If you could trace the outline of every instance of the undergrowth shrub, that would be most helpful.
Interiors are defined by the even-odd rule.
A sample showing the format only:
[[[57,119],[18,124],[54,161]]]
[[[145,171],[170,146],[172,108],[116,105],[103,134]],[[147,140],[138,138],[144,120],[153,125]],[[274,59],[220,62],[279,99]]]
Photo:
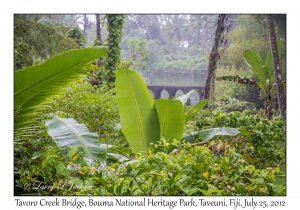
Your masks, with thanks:
[[[15,191],[15,195],[34,192],[43,195],[47,195],[53,193],[48,189],[44,190],[38,189],[37,185],[58,186],[59,182],[67,183],[64,188],[71,187],[76,183],[78,184],[80,177],[86,173],[89,173],[89,167],[83,161],[81,164],[81,169],[69,170],[71,166],[69,162],[73,160],[69,157],[64,157],[55,143],[47,133],[45,125],[45,121],[51,119],[56,115],[62,118],[74,118],[79,122],[85,124],[91,132],[97,132],[101,142],[121,146],[128,146],[127,142],[117,125],[119,122],[119,116],[116,103],[114,90],[107,90],[105,87],[96,89],[87,82],[72,84],[63,94],[51,97],[43,112],[37,114],[36,123],[34,127],[29,128],[15,136],[14,145],[14,178],[16,186]],[[74,190],[68,191],[62,188],[58,194],[63,195],[73,194]],[[37,190],[32,189],[37,188]]]
[[[256,114],[257,112],[256,108],[254,104],[250,102],[240,100],[235,98],[231,98],[226,96],[222,97],[219,97],[217,101],[215,101],[213,105],[209,108],[212,110],[217,111],[224,111],[228,113],[231,112],[235,111],[239,111],[241,112],[245,110],[251,110],[251,114]]]
[[[217,127],[244,127],[262,132],[262,135],[223,137],[216,137],[213,141],[220,140],[226,144],[224,153],[220,154],[211,151],[210,146],[197,146],[175,140],[171,143],[167,143],[163,138],[146,152],[137,154],[134,158],[128,161],[122,161],[115,158],[105,162],[92,162],[88,164],[79,158],[76,161],[76,148],[70,148],[67,156],[63,156],[54,141],[48,136],[44,124],[44,120],[52,118],[55,114],[61,117],[74,117],[78,122],[86,124],[90,132],[97,132],[102,142],[127,147],[127,143],[120,130],[115,128],[119,120],[114,90],[108,90],[104,87],[96,89],[86,81],[69,87],[64,94],[51,98],[48,107],[42,115],[42,120],[37,122],[38,128],[15,140],[15,195],[104,195],[129,196],[173,195],[180,196],[225,195],[226,196],[286,195],[285,185],[278,184],[277,180],[281,169],[281,165],[285,160],[285,144],[286,136],[283,119],[276,117],[271,121],[263,119],[258,115],[251,115],[250,111],[234,112],[217,111],[212,113],[204,109],[196,118],[195,124],[200,130]],[[177,148],[177,153],[169,153],[173,147]],[[245,155],[249,153],[254,155],[253,160]]]
[[[247,163],[242,156],[229,147],[224,155],[215,155],[207,147],[201,146],[194,147],[188,143],[182,143],[175,141],[170,144],[163,140],[154,145],[146,152],[137,154],[136,159],[125,162],[115,162],[108,166],[95,163],[94,165],[89,166],[82,161],[78,166],[71,166],[69,157],[62,158],[58,151],[50,150],[46,152],[42,166],[31,166],[30,172],[21,171],[21,178],[18,183],[28,193],[43,195],[90,195],[123,196],[153,196],[157,195],[194,196],[205,196],[220,195],[229,196],[233,195],[240,196],[245,195],[249,196],[258,195],[285,195],[286,191],[285,186],[276,184],[275,180],[279,172],[279,167],[271,168],[259,169],[252,165]],[[177,153],[167,153],[170,146],[175,146],[179,149]],[[46,187],[44,188],[33,188],[38,185]],[[43,181],[40,177],[39,176],[45,177]],[[159,148],[159,152],[153,152]],[[51,161],[46,161],[51,157]]]
[[[186,195],[190,196],[205,195],[285,195],[285,187],[274,184],[276,174],[279,172],[279,168],[258,169],[253,165],[248,165],[240,154],[229,148],[227,152],[223,156],[219,155],[214,155],[207,147],[201,146],[193,147],[188,143],[181,144],[175,141],[174,145],[179,147],[181,151],[175,154],[174,153],[168,154],[166,152],[169,146],[164,140],[153,147],[162,147],[165,151],[153,153],[154,149],[150,150],[147,154],[140,156],[136,162],[124,165],[117,180],[113,178],[115,184],[111,184],[111,177],[105,177],[109,190],[101,188],[99,194],[106,195]],[[120,173],[115,165],[116,174]]]
[[[116,129],[116,126],[119,122],[119,114],[115,97],[114,89],[109,89],[104,86],[99,88],[95,88],[87,82],[82,83],[74,84],[70,86],[67,90],[65,94],[60,95],[53,98],[49,104],[52,108],[51,112],[61,111],[70,114],[72,118],[76,120],[80,123],[84,123],[88,128],[90,132],[97,132],[100,138],[100,142],[116,145],[120,145],[124,146],[128,144],[125,138],[121,132],[120,129]]]
[[[286,151],[286,133],[284,121],[279,115],[272,120],[263,119],[258,115],[252,115],[249,110],[245,110],[242,112],[237,111],[228,113],[221,111],[217,111],[213,113],[211,117],[207,117],[203,118],[199,117],[197,120],[196,125],[200,130],[217,127],[236,127],[234,128],[246,127],[250,130],[255,130],[260,132],[263,134],[258,134],[247,136],[237,136],[229,138],[223,137],[217,137],[217,138],[230,140],[232,144],[236,147],[238,152],[244,154],[249,153],[253,155],[261,160],[262,165],[266,166],[275,166],[282,163],[285,163]]]

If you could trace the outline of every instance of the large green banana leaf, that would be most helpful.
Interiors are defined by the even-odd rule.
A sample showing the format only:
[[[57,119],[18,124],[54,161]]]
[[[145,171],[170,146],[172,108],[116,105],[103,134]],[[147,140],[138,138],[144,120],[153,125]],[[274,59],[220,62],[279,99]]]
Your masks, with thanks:
[[[206,99],[204,100],[199,101],[196,105],[195,105],[186,113],[185,114],[185,123],[186,123],[196,115],[199,111],[205,107],[209,100],[210,99]]]
[[[121,126],[122,131],[130,145],[133,152],[137,152],[144,151],[149,147],[150,147],[150,143],[156,143],[159,139],[159,122],[156,110],[155,111],[154,100],[152,96],[148,90],[146,84],[138,74],[138,73],[132,70],[123,67],[116,70],[116,81],[115,85],[116,91],[116,95],[120,116]]]
[[[72,50],[56,55],[39,65],[33,66],[25,69],[14,71],[14,108],[15,110],[23,103],[39,93],[44,90],[46,90],[51,86],[67,78],[74,73],[85,64],[102,56],[107,53],[107,48],[103,47],[92,47],[88,48]]]
[[[202,109],[203,109],[208,102],[210,100],[206,99],[201,101],[200,101],[195,105],[186,113],[185,114],[185,123],[186,123],[191,119]],[[176,98],[174,99],[176,100],[180,100],[184,106],[185,104],[194,92],[197,90],[193,89],[192,90],[187,93],[187,94],[180,96]]]
[[[206,141],[211,139],[215,136],[219,135],[223,135],[234,136],[240,133],[238,129],[239,128],[210,128],[212,129],[201,130],[200,133],[202,137],[202,141]]]
[[[182,102],[179,100],[164,99],[162,98],[156,101],[155,102],[155,107],[158,115],[160,127],[160,137],[164,136],[167,140],[174,139],[180,140],[182,137],[184,130],[185,118],[184,114],[184,110]]]
[[[270,84],[273,84],[274,82],[273,60],[272,57],[271,49],[269,49],[265,60],[265,65],[268,70],[268,72],[269,76],[268,76],[270,79]],[[277,44],[278,55],[280,58],[282,47],[282,42],[279,40],[277,40],[276,44]]]
[[[252,71],[255,73],[259,80],[258,85],[265,90],[267,86],[266,82],[269,78],[269,74],[268,70],[264,64],[263,60],[260,55],[255,52],[251,50],[246,50],[243,54],[246,61],[251,67]]]
[[[90,133],[87,128],[84,124],[80,124],[75,120],[71,118],[60,118],[56,116],[51,120],[46,122],[47,132],[53,139],[61,150],[64,155],[67,156],[68,150],[68,146],[72,145],[79,149],[79,154],[94,160],[102,161],[106,161],[107,145],[100,144],[99,138],[97,133]]]
[[[239,128],[233,128],[221,127],[219,128],[212,128],[204,130],[198,131],[193,132],[184,136],[183,137],[182,139],[188,142],[193,143],[197,139],[198,135],[201,135],[202,139],[202,141],[207,141],[211,139],[216,136],[222,135],[229,136],[234,136],[239,134],[243,136],[246,136],[256,134],[261,134],[263,133],[254,130],[250,130],[246,128],[243,127]]]
[[[260,55],[255,52],[251,50],[246,50],[243,54],[246,61],[251,67],[252,70],[256,75],[259,79],[258,85],[264,89],[265,90],[266,88],[270,88],[274,82],[274,77],[272,59],[271,49],[269,49],[266,57],[265,62],[263,60]],[[280,56],[281,55],[282,43],[279,39],[277,42],[278,56]]]

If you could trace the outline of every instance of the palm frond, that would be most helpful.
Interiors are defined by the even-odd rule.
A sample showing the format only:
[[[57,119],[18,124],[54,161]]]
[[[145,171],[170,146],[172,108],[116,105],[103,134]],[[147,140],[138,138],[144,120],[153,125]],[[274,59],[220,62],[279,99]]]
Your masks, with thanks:
[[[67,79],[60,82],[48,89],[43,91],[22,104],[15,110],[14,115],[14,131],[15,135],[18,134],[24,135],[30,133],[30,128],[32,128],[32,132],[41,127],[38,125],[43,125],[42,118],[43,114],[48,112],[52,112],[52,108],[47,105],[52,96],[65,93],[67,88],[72,82],[77,82],[83,79],[83,74],[75,73]]]
[[[65,92],[63,88],[68,86],[71,82],[78,81],[83,78],[81,73],[76,73],[81,67],[91,61],[100,57],[106,53],[108,49],[101,47],[91,47],[93,48],[88,48],[76,50],[71,50],[53,57],[46,61],[42,64],[24,69],[24,70],[15,71],[15,91],[14,89],[15,96],[14,119],[14,131],[15,135],[28,135],[29,132],[38,128],[40,124],[42,115],[47,109],[51,112],[51,108],[46,105],[50,97],[56,94]]]
[[[92,47],[80,49],[72,50],[56,55],[39,65],[32,66],[25,69],[14,71],[14,109],[16,109],[23,103],[39,93],[62,80],[67,78],[74,73],[80,68],[87,63],[98,58],[107,53],[107,49],[103,47]]]

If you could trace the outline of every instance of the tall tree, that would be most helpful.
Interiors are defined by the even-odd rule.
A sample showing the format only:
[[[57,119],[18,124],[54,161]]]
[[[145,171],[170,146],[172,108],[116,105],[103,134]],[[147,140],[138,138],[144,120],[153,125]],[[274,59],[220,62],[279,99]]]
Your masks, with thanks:
[[[221,37],[221,35],[224,29],[224,26],[225,14],[221,14],[218,18],[216,31],[215,32],[214,44],[212,50],[210,54],[209,62],[208,73],[204,89],[204,99],[208,99],[210,96],[212,84],[213,79],[214,81],[216,65],[217,60],[219,57],[218,53],[218,49]]]
[[[267,54],[269,48],[268,35],[266,24],[266,20],[265,15],[258,15],[249,14],[245,15],[239,15],[236,19],[237,25],[234,29],[229,32],[228,37],[231,44],[230,45],[225,53],[223,58],[225,58],[223,63],[226,63],[234,68],[238,70],[247,68],[242,52],[248,49],[252,50],[259,54],[263,58],[265,58]]]
[[[282,82],[282,78],[280,70],[280,64],[278,55],[278,51],[276,43],[276,37],[274,25],[273,18],[271,14],[267,14],[269,15],[266,15],[268,30],[270,43],[273,61],[274,74],[276,87],[278,101],[279,109],[280,113],[282,117],[286,118],[286,99]]]
[[[205,50],[207,54],[209,51],[209,43],[213,36],[213,31],[215,27],[215,23],[216,23],[218,19],[218,15],[202,15],[201,20],[202,18],[201,38],[200,42],[202,42],[202,46],[205,46]]]
[[[79,47],[83,47],[85,44],[86,43],[85,38],[82,33],[79,27],[77,26],[78,27],[74,27],[68,32],[67,37],[70,38],[75,39],[77,44],[78,44]]]
[[[133,21],[137,24],[138,24],[140,28],[143,28],[146,32],[146,33],[150,40],[152,39],[152,37],[151,32],[149,28],[149,24],[151,23],[151,15],[134,15],[133,17]]]
[[[96,14],[96,39],[100,41],[101,41],[101,27],[100,18],[100,14]]]
[[[102,42],[101,37],[101,25],[100,18],[100,14],[96,14],[96,38],[95,45],[101,45]],[[97,65],[100,66],[101,66],[101,58],[99,58],[97,62]]]
[[[56,24],[59,23],[69,26],[77,27],[79,22],[80,22],[79,20],[81,17],[81,15],[71,14],[51,14],[47,15],[44,16],[48,16],[48,19],[54,23]]]
[[[200,35],[202,27],[202,15],[196,14],[198,15],[191,15],[190,24],[189,22],[189,27],[191,31],[194,43],[198,45],[200,44]]]
[[[83,33],[86,38],[87,36],[87,31],[89,27],[89,23],[90,25],[89,20],[86,14],[84,14],[83,17],[83,24],[82,22],[83,26]]]
[[[195,43],[200,45],[201,46],[205,47],[207,53],[208,44],[207,46],[208,41],[210,38],[209,34],[212,34],[212,30],[215,26],[216,21],[218,16],[216,15],[191,15],[190,21],[189,24],[189,28],[192,34],[192,37]]]
[[[175,41],[178,47],[180,47],[183,43],[185,41],[188,39],[187,30],[187,21],[186,16],[182,15],[171,15],[164,29],[165,35],[167,42]]]

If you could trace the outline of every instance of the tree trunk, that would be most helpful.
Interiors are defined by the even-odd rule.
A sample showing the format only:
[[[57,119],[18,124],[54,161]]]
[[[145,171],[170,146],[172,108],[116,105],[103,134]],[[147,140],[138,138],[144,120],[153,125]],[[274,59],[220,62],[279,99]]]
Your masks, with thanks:
[[[217,59],[219,58],[218,51],[219,44],[221,36],[222,31],[224,30],[224,25],[223,27],[226,14],[220,14],[218,18],[216,32],[215,30],[215,35],[214,44],[210,55],[209,62],[208,73],[204,89],[204,99],[208,99],[210,95],[210,91],[211,89],[213,76],[215,72]]]
[[[282,78],[280,70],[280,65],[277,47],[276,40],[275,30],[272,15],[267,15],[266,14],[269,37],[271,48],[273,61],[274,75],[276,87],[278,101],[279,109],[281,116],[285,118],[283,119],[286,119],[286,99],[282,82]]]
[[[84,14],[83,17],[83,34],[86,38],[87,36],[87,32],[89,24],[89,21],[86,14]]]
[[[214,95],[215,91],[215,80],[216,74],[215,71],[212,77],[211,83],[210,96],[209,94],[210,101],[210,105],[213,105],[214,103],[214,97],[215,93]]]
[[[205,29],[205,40],[204,38],[205,46],[205,55],[209,54],[208,53],[208,47],[207,34],[207,29]]]
[[[272,120],[272,114],[273,116],[272,109],[272,99],[270,93],[268,93],[266,97],[265,108],[264,118],[267,118],[268,120]]]
[[[101,31],[100,18],[100,14],[96,14],[96,39],[100,41],[101,41]]]
[[[148,23],[146,26],[148,34],[150,40],[152,40],[151,32],[150,31]]]
[[[101,41],[101,29],[100,18],[100,14],[96,14],[96,39],[100,41]],[[97,61],[97,65],[98,67],[101,66],[101,59],[100,57]]]

